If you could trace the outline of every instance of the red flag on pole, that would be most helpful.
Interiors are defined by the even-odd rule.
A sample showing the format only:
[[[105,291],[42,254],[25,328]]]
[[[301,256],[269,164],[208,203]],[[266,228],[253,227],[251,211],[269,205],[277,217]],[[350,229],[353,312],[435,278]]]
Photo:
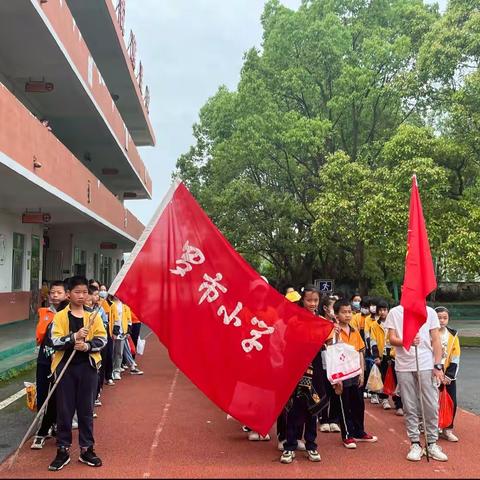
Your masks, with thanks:
[[[194,384],[218,406],[235,418],[261,434],[267,433],[286,403],[302,375],[325,341],[332,328],[332,324],[291,303],[261,278],[233,248],[214,225],[182,183],[171,188],[109,291],[129,305],[156,334],[168,350],[171,359]]]
[[[407,251],[405,267],[405,274],[400,304],[404,307],[403,334],[403,345],[405,349],[409,349],[416,334],[427,319],[426,298],[437,286],[428,238],[416,176],[412,177],[412,186],[410,202],[408,234],[407,239]]]

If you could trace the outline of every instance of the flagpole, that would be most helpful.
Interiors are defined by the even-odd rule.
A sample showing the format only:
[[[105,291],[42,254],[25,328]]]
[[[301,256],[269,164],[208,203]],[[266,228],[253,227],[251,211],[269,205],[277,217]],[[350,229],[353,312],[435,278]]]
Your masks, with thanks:
[[[424,406],[422,386],[420,375],[419,364],[418,353],[418,349],[417,345],[414,345],[415,351],[416,366],[418,383],[421,409],[423,429],[424,430],[425,444],[426,442],[425,449],[427,461],[428,463],[430,460],[428,449],[428,440],[426,424]]]

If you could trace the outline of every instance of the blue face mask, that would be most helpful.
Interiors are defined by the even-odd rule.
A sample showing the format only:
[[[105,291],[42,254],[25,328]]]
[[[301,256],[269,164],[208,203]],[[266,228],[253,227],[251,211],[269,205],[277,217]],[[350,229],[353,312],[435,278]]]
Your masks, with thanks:
[[[99,294],[100,298],[105,299],[107,298],[108,294],[108,292],[106,291],[100,291]]]
[[[360,302],[356,301],[353,301],[352,303],[352,307],[358,310],[360,309]]]

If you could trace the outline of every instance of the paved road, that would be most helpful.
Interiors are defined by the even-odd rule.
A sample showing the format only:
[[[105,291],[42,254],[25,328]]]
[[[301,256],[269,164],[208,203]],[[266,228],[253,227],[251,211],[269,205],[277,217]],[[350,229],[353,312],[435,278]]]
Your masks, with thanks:
[[[457,383],[457,398],[458,402],[461,407],[480,415],[480,377],[479,373],[480,359],[480,348],[462,348],[461,360]]]
[[[226,419],[226,415],[216,407],[172,365],[165,350],[152,336],[140,365],[146,372],[143,377],[126,376],[116,385],[105,390],[102,400],[104,405],[97,409],[99,418],[94,422],[98,453],[103,457],[104,467],[94,470],[77,462],[78,446],[75,433],[71,464],[59,472],[48,472],[47,467],[55,453],[54,443],[50,440],[40,452],[24,448],[12,469],[7,471],[5,462],[0,468],[0,478],[77,477],[108,478],[149,477],[281,478],[301,477],[310,478],[333,477],[356,478],[360,476],[375,477],[434,478],[463,478],[480,477],[480,465],[468,446],[476,445],[480,428],[480,417],[462,410],[458,413],[456,430],[461,440],[457,445],[441,441],[451,460],[447,463],[433,462],[429,464],[424,460],[416,465],[404,460],[408,447],[402,418],[396,417],[392,411],[385,412],[378,406],[367,405],[366,428],[379,436],[379,444],[363,444],[355,451],[346,450],[342,445],[338,434],[319,434],[319,450],[322,456],[321,464],[309,463],[301,453],[292,465],[280,465],[276,442],[248,442],[237,421]],[[381,468],[378,472],[371,469],[373,455]]]

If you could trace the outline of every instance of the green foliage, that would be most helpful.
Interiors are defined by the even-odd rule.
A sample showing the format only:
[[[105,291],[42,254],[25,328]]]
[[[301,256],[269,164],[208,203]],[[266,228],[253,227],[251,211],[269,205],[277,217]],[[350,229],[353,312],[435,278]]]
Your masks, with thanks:
[[[193,128],[196,144],[177,161],[177,174],[190,188],[203,207],[240,253],[269,277],[297,283],[325,276],[388,296],[387,284],[401,281],[403,274],[411,176],[417,175],[436,268],[440,277],[479,275],[480,217],[478,169],[480,165],[480,73],[480,20],[478,4],[472,0],[452,0],[445,14],[419,0],[303,0],[298,12],[288,9],[277,0],[268,0],[261,19],[264,30],[262,48],[246,51],[238,88],[232,92],[222,86],[200,111],[198,123]]]

